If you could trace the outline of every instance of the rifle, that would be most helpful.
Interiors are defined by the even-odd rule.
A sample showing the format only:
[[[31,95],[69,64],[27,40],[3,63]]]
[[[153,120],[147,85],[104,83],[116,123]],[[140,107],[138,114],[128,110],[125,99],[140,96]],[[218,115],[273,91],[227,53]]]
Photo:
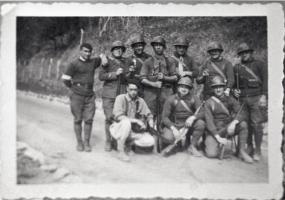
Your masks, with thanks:
[[[221,161],[224,157],[225,148],[225,144],[221,144],[221,145],[220,149],[221,148],[219,156],[219,158]],[[244,106],[244,103],[243,103],[240,108],[235,117],[233,120],[237,119],[237,118],[240,114]],[[225,127],[218,131],[218,135],[219,134],[225,131],[228,127],[227,125],[226,127]],[[227,135],[226,136],[227,138]]]
[[[236,78],[236,86],[239,91],[240,91],[239,82],[239,65],[237,65],[237,69]],[[239,95],[237,98],[238,102],[239,100]]]
[[[158,133],[159,131],[159,130],[161,119],[161,107],[160,103],[161,93],[161,88],[157,88],[156,104],[156,128]],[[158,66],[158,73],[162,72],[161,71],[161,65],[159,61]],[[157,151],[159,154],[161,150],[159,145],[157,145]],[[156,143],[159,143],[159,141],[156,141]],[[160,139],[158,138],[157,138],[158,140]]]
[[[172,153],[173,149],[177,146],[177,144],[185,138],[188,132],[189,128],[187,128],[184,126],[185,127],[181,128],[179,132],[181,133],[179,137],[179,138],[176,139],[174,143],[167,146],[162,152],[163,156],[168,156],[171,151]],[[200,111],[200,110],[204,104],[205,102],[204,100],[202,103],[197,109],[194,114],[194,116],[198,116],[197,115]],[[190,128],[193,126],[194,122],[193,122]]]

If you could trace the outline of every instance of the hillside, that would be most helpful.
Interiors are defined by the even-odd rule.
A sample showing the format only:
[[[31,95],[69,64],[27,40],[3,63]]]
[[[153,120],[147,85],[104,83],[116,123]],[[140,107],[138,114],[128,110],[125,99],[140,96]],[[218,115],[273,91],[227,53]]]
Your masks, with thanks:
[[[255,56],[263,61],[267,62],[267,25],[265,17],[158,17],[79,17],[19,17],[17,20],[17,88],[21,90],[27,90],[42,93],[56,95],[66,95],[67,91],[60,79],[61,75],[69,62],[77,57],[81,35],[81,30],[85,31],[83,40],[92,44],[94,48],[93,56],[99,55],[102,52],[109,54],[110,44],[115,40],[120,39],[129,44],[128,38],[133,34],[137,32],[143,32],[148,44],[153,36],[159,35],[163,35],[167,42],[167,47],[166,54],[171,55],[173,48],[171,44],[181,34],[186,35],[190,41],[190,46],[187,52],[200,64],[207,57],[206,52],[207,43],[212,40],[220,41],[223,45],[224,49],[224,56],[233,63],[237,63],[236,48],[239,43],[245,41],[251,44],[255,51]],[[96,74],[95,79],[95,87],[97,96],[100,96],[102,84],[98,79]],[[150,45],[146,45],[146,51],[152,54],[152,49]],[[131,50],[129,47],[124,55],[127,56],[131,54]]]

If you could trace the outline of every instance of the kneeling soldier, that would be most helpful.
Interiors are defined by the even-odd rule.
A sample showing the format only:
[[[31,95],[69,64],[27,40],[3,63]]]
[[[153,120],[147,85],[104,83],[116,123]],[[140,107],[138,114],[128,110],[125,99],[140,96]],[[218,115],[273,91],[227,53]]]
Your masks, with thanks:
[[[226,144],[226,136],[233,136],[238,133],[239,157],[243,160],[248,163],[252,163],[253,161],[251,157],[245,151],[248,134],[248,129],[246,121],[243,121],[242,108],[238,102],[233,97],[224,95],[224,90],[226,85],[223,80],[223,78],[219,76],[213,77],[211,86],[213,89],[214,95],[209,98],[205,103],[205,117],[206,121],[207,129],[210,133],[206,136],[205,145],[205,152],[207,157],[217,157],[219,153],[219,144]],[[233,119],[232,116],[236,116]]]
[[[169,97],[166,101],[163,108],[162,119],[163,132],[162,134],[163,142],[169,144],[173,144],[177,138],[179,138],[182,133],[183,128],[188,129],[187,137],[192,131],[192,137],[191,144],[188,152],[195,156],[200,157],[201,153],[197,149],[197,144],[200,138],[204,134],[205,124],[203,120],[203,112],[195,112],[201,108],[201,103],[199,99],[195,96],[191,95],[190,91],[192,88],[192,83],[190,77],[182,77],[178,83],[177,93]]]
[[[127,93],[117,96],[115,102],[113,111],[115,122],[111,125],[110,130],[112,137],[117,140],[117,147],[119,155],[119,159],[125,161],[129,161],[130,159],[128,155],[125,151],[125,146],[127,139],[131,140],[133,144],[142,147],[153,147],[155,142],[153,137],[147,131],[147,125],[153,128],[153,116],[151,112],[145,102],[142,98],[138,97],[138,86],[139,82],[134,82],[136,81],[132,80],[127,84]]]

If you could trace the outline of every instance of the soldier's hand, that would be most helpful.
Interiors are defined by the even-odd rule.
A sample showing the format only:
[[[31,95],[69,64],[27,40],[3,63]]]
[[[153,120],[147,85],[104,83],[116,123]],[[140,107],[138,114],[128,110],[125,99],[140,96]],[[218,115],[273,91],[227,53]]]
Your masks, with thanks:
[[[162,82],[161,81],[157,81],[153,83],[153,87],[160,88],[162,87]]]
[[[152,128],[154,128],[154,123],[153,119],[150,119],[148,122],[149,126]]]
[[[209,74],[208,70],[204,70],[202,73],[203,76],[209,76]]]
[[[129,68],[129,70],[130,72],[134,72],[135,70],[135,66],[133,65],[132,64]]]
[[[191,127],[193,123],[196,118],[195,116],[191,116],[189,117],[188,117],[185,123],[185,125],[187,128]]]
[[[123,68],[119,68],[118,70],[117,68],[116,75],[118,76],[123,73]]]
[[[267,100],[265,95],[261,95],[261,96],[258,103],[260,107],[266,107],[267,103]]]
[[[215,135],[215,137],[218,142],[219,143],[225,145],[227,141],[227,139],[223,138],[218,135]]]
[[[230,88],[226,88],[224,92],[225,95],[228,96],[230,95]]]
[[[160,72],[160,74],[159,72],[157,76],[158,80],[163,80],[164,76],[164,74]]]
[[[232,136],[233,134],[234,136],[236,126],[238,122],[235,120],[231,122],[227,128],[227,131],[228,135]]]
[[[99,56],[101,59],[101,63],[103,66],[107,65],[108,61],[108,60],[105,54],[100,54],[100,56]]]
[[[237,98],[239,98],[239,97],[241,93],[242,92],[238,89],[234,89],[233,91],[233,95]]]
[[[146,127],[143,121],[139,120],[136,120],[136,122],[141,128],[142,129],[146,129]]]

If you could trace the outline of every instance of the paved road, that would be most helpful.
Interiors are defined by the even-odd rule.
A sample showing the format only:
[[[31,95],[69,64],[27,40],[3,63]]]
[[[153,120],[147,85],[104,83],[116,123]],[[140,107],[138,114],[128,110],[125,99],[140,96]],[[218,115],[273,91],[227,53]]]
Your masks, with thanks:
[[[116,152],[107,153],[103,151],[104,141],[104,116],[99,103],[97,108],[91,141],[93,148],[91,153],[75,152],[75,138],[72,128],[72,117],[70,113],[69,106],[65,104],[19,93],[17,99],[17,139],[27,143],[36,149],[44,153],[47,157],[49,161],[63,167],[65,167],[81,178],[82,182],[87,183],[153,183],[157,182],[162,183],[180,183],[184,182],[193,187],[198,184],[203,183],[246,183],[267,182],[268,178],[268,173],[266,145],[263,145],[263,152],[264,156],[261,162],[250,165],[242,162],[235,157],[231,157],[222,161],[215,159],[199,158],[195,158],[183,152],[175,155],[168,158],[164,158],[157,154],[145,155],[131,155],[132,163],[126,163],[119,161],[116,157]],[[42,177],[39,181],[46,182]]]

